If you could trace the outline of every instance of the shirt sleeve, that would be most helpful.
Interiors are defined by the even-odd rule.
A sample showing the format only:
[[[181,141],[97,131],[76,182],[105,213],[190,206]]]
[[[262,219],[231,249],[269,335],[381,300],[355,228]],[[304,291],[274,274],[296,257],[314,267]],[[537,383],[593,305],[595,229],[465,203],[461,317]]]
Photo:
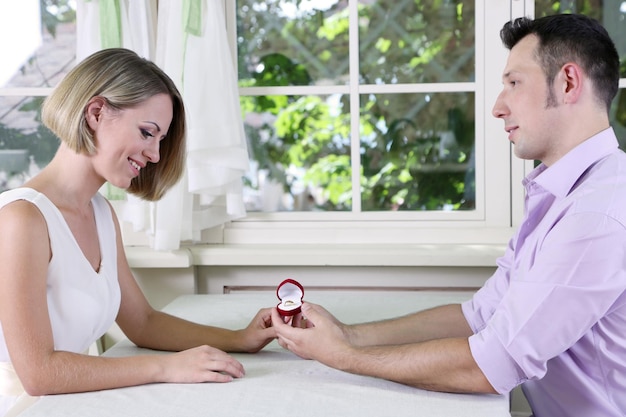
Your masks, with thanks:
[[[543,378],[547,370],[547,362],[571,347],[602,318],[625,290],[626,280],[626,232],[621,224],[608,216],[598,213],[579,213],[562,218],[536,247],[529,247],[515,257],[533,257],[520,262],[531,266],[527,268],[511,268],[512,254],[504,261],[509,263],[488,281],[499,280],[503,283],[486,283],[485,295],[479,291],[474,298],[463,305],[464,313],[475,333],[469,340],[471,352],[478,365],[494,388],[501,393],[507,392],[526,380]],[[490,300],[493,313],[490,317],[483,312],[485,300]],[[499,296],[500,300],[494,308],[494,300]]]
[[[496,261],[497,265],[496,271],[474,295],[473,297],[465,302],[461,305],[464,316],[473,332],[476,333],[484,329],[488,322],[492,317],[501,301],[508,290],[510,278],[510,272],[515,250],[513,245],[517,238],[514,236],[510,241],[503,256]]]

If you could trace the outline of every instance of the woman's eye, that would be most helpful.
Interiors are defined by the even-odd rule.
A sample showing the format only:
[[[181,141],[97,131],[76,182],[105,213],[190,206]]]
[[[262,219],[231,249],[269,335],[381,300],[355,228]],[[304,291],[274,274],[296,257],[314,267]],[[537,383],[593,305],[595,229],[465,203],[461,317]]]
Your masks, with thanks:
[[[150,138],[154,136],[147,130],[145,129],[140,129],[141,133],[144,138]]]

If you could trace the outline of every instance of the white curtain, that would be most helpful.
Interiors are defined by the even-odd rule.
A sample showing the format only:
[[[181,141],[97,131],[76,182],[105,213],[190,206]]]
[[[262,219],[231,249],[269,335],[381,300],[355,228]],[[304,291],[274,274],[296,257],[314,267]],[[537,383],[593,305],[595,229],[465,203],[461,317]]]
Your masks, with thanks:
[[[236,74],[227,40],[225,16],[222,2],[214,0],[157,0],[147,0],[79,0],[77,4],[78,34],[77,56],[81,59],[102,47],[124,46],[155,62],[175,81],[183,96],[187,110],[188,137],[187,171],[183,179],[157,203],[147,203],[129,195],[123,219],[131,222],[136,231],[145,230],[150,236],[151,247],[160,250],[177,249],[182,241],[199,241],[202,231],[245,216],[242,192],[242,177],[248,169],[249,160],[240,112]]]

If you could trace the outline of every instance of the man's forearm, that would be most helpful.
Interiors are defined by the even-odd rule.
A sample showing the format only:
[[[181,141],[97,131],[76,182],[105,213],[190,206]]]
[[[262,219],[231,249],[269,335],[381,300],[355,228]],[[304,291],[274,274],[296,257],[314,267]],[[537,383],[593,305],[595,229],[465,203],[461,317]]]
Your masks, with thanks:
[[[460,304],[452,304],[437,307],[390,320],[348,326],[348,332],[350,340],[354,345],[363,347],[368,346],[397,345],[411,343],[417,343],[436,339],[462,337],[468,338],[472,332],[462,312]]]
[[[458,338],[438,339],[421,343],[392,346],[380,346],[360,347],[350,352],[336,357],[337,362],[330,365],[348,372],[381,378],[424,389],[436,391],[466,393],[496,393],[472,357],[467,338]]]

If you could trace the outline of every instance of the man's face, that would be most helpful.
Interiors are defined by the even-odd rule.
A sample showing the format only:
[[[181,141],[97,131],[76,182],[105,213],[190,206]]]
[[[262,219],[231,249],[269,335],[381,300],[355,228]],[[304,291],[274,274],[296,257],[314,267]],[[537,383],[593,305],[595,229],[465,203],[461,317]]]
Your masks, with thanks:
[[[516,44],[510,52],[503,74],[503,88],[497,99],[492,112],[494,116],[503,120],[510,142],[514,144],[514,152],[519,158],[531,160],[540,160],[549,166],[561,156],[558,150],[558,122],[559,111],[558,100],[551,87],[548,87],[544,73],[535,56],[538,40],[534,35],[529,35]]]

